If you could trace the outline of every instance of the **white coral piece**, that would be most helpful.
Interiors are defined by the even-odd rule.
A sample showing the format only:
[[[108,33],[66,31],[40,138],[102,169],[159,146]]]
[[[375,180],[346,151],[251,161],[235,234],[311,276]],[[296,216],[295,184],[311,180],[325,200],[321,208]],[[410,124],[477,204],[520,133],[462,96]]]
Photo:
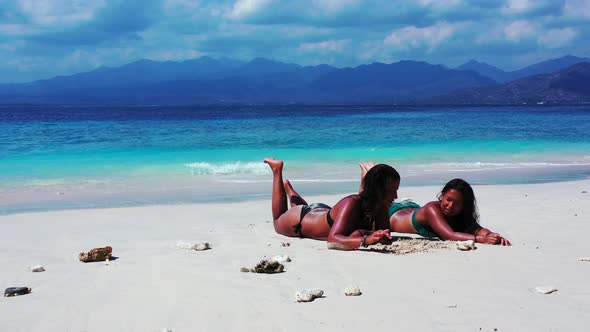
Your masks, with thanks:
[[[535,288],[536,291],[541,294],[550,294],[557,291],[557,288],[553,286],[539,286]]]
[[[193,250],[201,251],[204,250],[211,249],[210,243],[206,242],[201,242],[193,243],[180,241],[176,243],[176,247],[180,249]]]
[[[310,302],[318,298],[323,296],[324,292],[323,290],[316,288],[315,289],[299,291],[295,294],[295,300],[298,302]]]
[[[305,291],[300,291],[295,294],[295,300],[298,302],[310,302],[314,300],[315,298],[309,291],[303,290]]]
[[[344,294],[347,296],[360,296],[362,293],[359,287],[355,285],[351,285],[346,288],[345,287]]]
[[[277,255],[271,259],[271,261],[275,261],[281,264],[285,263],[286,262],[291,262],[291,260],[289,256],[287,255]]]
[[[318,298],[318,297],[322,297],[324,293],[324,291],[318,288],[315,288],[308,291],[315,297]]]
[[[43,266],[39,265],[31,265],[33,266],[29,266],[29,270],[32,272],[44,272],[45,270]]]
[[[456,246],[458,250],[466,251],[470,250],[475,249],[475,244],[473,240],[469,240],[465,241],[458,241],[456,242]]]
[[[207,242],[199,242],[194,244],[192,249],[196,250],[197,251],[201,251],[206,250],[211,248],[210,244]]]

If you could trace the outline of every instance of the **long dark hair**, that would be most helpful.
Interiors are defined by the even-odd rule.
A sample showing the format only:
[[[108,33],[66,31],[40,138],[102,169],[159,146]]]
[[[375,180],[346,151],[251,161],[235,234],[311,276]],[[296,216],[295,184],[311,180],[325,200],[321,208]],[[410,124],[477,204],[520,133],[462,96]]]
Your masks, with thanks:
[[[460,219],[464,226],[470,225],[473,223],[478,223],[479,219],[479,215],[476,201],[473,189],[472,188],[469,183],[462,179],[457,178],[448,182],[443,188],[438,196],[438,199],[441,200],[442,195],[449,191],[453,189],[459,192],[463,195],[463,208],[459,216]]]
[[[362,191],[360,195],[362,209],[364,213],[365,219],[371,220],[376,214],[376,209],[379,203],[383,198],[388,182],[387,180],[400,181],[400,174],[391,166],[384,164],[379,164],[372,167],[367,173],[364,178],[362,186]]]

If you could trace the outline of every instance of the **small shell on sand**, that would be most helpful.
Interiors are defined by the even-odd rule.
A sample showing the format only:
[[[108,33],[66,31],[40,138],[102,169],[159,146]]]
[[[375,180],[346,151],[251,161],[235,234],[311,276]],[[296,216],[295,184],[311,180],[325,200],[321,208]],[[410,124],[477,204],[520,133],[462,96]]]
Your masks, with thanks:
[[[578,259],[579,261],[584,262],[590,262],[590,257],[582,257]]]
[[[359,287],[355,285],[351,285],[346,288],[345,287],[344,294],[347,296],[360,296],[362,293]]]
[[[296,302],[310,302],[316,299],[317,298],[322,297],[324,293],[323,290],[319,289],[315,288],[317,289],[306,290],[300,291],[295,294],[295,298]]]
[[[475,249],[475,245],[473,240],[469,240],[465,241],[458,241],[456,242],[456,246],[458,250],[466,251],[470,250]]]
[[[536,291],[541,294],[550,294],[557,291],[557,288],[553,286],[539,286],[535,288]]]
[[[288,242],[281,242],[281,246],[284,247],[289,247],[290,245],[290,243]]]
[[[192,250],[201,251],[206,250],[211,248],[210,244],[207,242],[201,242],[193,243],[180,241],[176,243],[176,247],[180,249]]]
[[[39,265],[31,265],[33,266],[29,266],[29,270],[32,272],[44,272],[45,270],[43,266]]]
[[[271,261],[275,261],[282,264],[287,262],[291,262],[291,260],[289,256],[287,255],[277,255],[271,259]]]

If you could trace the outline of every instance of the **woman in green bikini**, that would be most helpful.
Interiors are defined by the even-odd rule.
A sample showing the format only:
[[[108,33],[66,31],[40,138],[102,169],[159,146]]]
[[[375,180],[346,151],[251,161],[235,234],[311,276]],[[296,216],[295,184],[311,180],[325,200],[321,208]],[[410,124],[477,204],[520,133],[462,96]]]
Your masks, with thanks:
[[[283,235],[294,237],[304,237],[328,241],[328,249],[349,250],[377,243],[389,243],[391,239],[389,228],[388,208],[397,197],[400,179],[399,173],[389,165],[372,165],[371,169],[363,172],[364,178],[360,193],[348,196],[342,199],[332,207],[320,203],[308,204],[297,194],[288,181],[283,181],[282,175],[283,161],[267,158],[263,161],[269,165],[273,173],[272,209],[273,223],[276,232]],[[287,195],[290,201],[291,209],[287,208]]]
[[[438,237],[444,240],[462,241],[467,240],[473,240],[477,243],[504,245],[511,245],[509,241],[499,234],[479,225],[476,201],[472,187],[465,181],[461,179],[453,179],[444,186],[436,201],[429,202],[422,207],[412,201],[407,200],[393,203],[389,210],[390,230],[395,232],[420,234],[425,237]],[[361,183],[369,170],[374,166],[373,162],[361,163]]]

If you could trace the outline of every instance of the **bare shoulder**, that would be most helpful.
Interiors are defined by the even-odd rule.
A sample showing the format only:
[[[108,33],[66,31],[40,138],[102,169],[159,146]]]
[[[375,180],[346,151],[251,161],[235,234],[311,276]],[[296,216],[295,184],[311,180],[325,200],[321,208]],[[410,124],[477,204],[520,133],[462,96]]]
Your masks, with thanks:
[[[342,205],[357,204],[361,202],[360,197],[360,195],[356,194],[351,194],[353,195],[346,196],[336,203],[335,207],[342,204]]]
[[[439,215],[443,212],[441,212],[440,202],[438,201],[431,201],[423,206],[423,208],[427,215]]]
[[[333,206],[332,210],[337,213],[341,211],[344,211],[351,212],[361,208],[361,204],[360,196],[356,194],[352,194],[354,195],[350,195],[343,198],[339,201]]]

